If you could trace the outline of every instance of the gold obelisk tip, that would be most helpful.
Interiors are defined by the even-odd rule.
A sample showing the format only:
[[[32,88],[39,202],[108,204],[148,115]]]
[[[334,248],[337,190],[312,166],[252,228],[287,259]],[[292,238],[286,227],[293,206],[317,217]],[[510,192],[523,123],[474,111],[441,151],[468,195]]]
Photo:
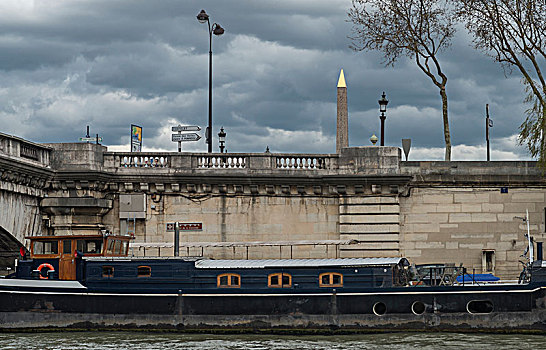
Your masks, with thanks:
[[[340,73],[337,87],[340,88],[346,88],[346,84],[344,76],[343,69],[341,69]]]

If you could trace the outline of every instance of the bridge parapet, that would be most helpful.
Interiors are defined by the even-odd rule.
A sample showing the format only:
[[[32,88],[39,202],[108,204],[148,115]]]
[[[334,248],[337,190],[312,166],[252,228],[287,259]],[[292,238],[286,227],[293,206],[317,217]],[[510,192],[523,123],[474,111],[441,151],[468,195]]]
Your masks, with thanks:
[[[178,174],[198,171],[208,175],[223,172],[231,174],[235,171],[240,174],[253,174],[257,172],[264,174],[286,175],[290,170],[296,173],[307,172],[318,175],[351,175],[355,174],[372,175],[394,175],[399,173],[400,150],[395,147],[356,147],[343,149],[341,154],[257,153],[206,153],[146,152],[133,153],[127,152],[104,152],[104,170],[119,173],[131,174],[136,171],[141,174],[160,169],[167,169],[167,173],[174,172]]]
[[[9,264],[13,263],[13,259],[17,254],[7,253],[6,249],[17,252],[19,246],[24,242],[24,235],[40,234],[41,223],[39,209],[39,200],[45,196],[45,189],[49,181],[55,173],[50,169],[50,160],[52,149],[46,146],[34,143],[8,134],[0,133],[0,244],[3,248],[0,254],[0,259],[9,257]]]
[[[400,174],[413,176],[413,183],[441,183],[445,185],[459,183],[500,184],[504,186],[526,183],[544,184],[544,170],[538,167],[536,161],[453,161],[449,162],[441,161],[405,161],[400,164]]]
[[[52,150],[51,148],[43,145],[34,143],[15,136],[2,133],[0,133],[0,157],[7,158],[29,164],[33,166],[44,167],[48,167],[50,164],[50,158]]]

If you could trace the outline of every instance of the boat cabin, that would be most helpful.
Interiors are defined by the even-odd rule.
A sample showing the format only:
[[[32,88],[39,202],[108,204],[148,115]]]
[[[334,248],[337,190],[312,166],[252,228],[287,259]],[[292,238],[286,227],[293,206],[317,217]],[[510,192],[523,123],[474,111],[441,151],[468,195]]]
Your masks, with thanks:
[[[116,258],[84,257],[82,273],[85,277],[82,283],[92,291],[104,291],[114,293],[138,293],[144,290],[148,293],[156,293],[203,292],[233,294],[244,292],[278,294],[296,292],[300,293],[342,290],[346,292],[369,288],[387,288],[407,285],[407,276],[409,262],[404,258],[355,258],[333,259],[274,259],[252,260],[218,260],[202,258],[164,257],[148,257]]]
[[[104,235],[100,234],[98,235],[78,235],[56,236],[37,236],[25,237],[31,241],[30,252],[30,258],[38,265],[33,267],[32,273],[40,278],[49,278],[65,280],[76,280],[77,262],[78,258],[85,256],[102,257],[123,257],[128,255],[129,242],[132,238],[128,236]]]

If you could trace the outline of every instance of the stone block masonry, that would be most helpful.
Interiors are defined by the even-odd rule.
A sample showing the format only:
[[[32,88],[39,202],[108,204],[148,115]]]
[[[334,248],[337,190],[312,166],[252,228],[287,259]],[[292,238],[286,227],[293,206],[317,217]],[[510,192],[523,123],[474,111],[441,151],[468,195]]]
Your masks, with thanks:
[[[544,241],[546,237],[544,230],[544,215],[546,206],[543,188],[511,188],[500,196],[501,187],[473,186],[469,189],[455,186],[443,187],[413,188],[411,196],[401,198],[401,208],[400,248],[402,255],[411,255],[415,263],[445,262],[464,263],[467,268],[485,273],[489,272],[507,278],[514,278],[522,268],[515,257],[521,255],[525,247],[525,226],[518,217],[525,217],[525,209],[530,209],[530,222],[536,224],[531,227],[531,233],[536,241]],[[493,269],[489,270],[484,265],[484,255],[486,251],[492,251],[494,255]]]

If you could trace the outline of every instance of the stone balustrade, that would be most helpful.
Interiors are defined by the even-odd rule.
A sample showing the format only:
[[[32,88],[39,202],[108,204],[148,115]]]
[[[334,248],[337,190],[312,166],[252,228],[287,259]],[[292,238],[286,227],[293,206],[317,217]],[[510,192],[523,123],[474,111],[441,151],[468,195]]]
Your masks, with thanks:
[[[191,156],[197,159],[197,168],[216,168],[235,169],[239,169],[246,168],[249,162],[248,161],[249,157],[245,155],[229,154],[226,153],[225,155],[203,155]]]
[[[179,170],[258,170],[281,171],[290,170],[325,171],[338,169],[338,161],[339,155],[333,154],[317,154],[245,153],[203,153],[149,152],[132,153],[128,152],[104,152],[104,170],[111,170],[122,171],[137,168],[151,171],[158,168],[167,168]]]
[[[18,137],[2,133],[0,133],[0,156],[13,159],[21,162],[30,164],[34,166],[47,167],[50,165],[50,158],[52,149],[49,147],[31,142]]]
[[[294,154],[286,155],[279,154],[275,156],[275,164],[277,169],[284,169],[299,170],[297,169],[309,170],[332,169],[331,165],[334,163],[331,160],[332,157],[328,155],[314,155],[304,154],[292,155]],[[337,159],[337,155],[335,158]]]
[[[127,154],[123,153],[124,154],[117,154],[114,156],[115,160],[115,164],[120,167],[143,168],[165,168],[170,167],[170,162],[169,164],[170,156],[162,154],[138,153],[138,155],[131,153]]]

